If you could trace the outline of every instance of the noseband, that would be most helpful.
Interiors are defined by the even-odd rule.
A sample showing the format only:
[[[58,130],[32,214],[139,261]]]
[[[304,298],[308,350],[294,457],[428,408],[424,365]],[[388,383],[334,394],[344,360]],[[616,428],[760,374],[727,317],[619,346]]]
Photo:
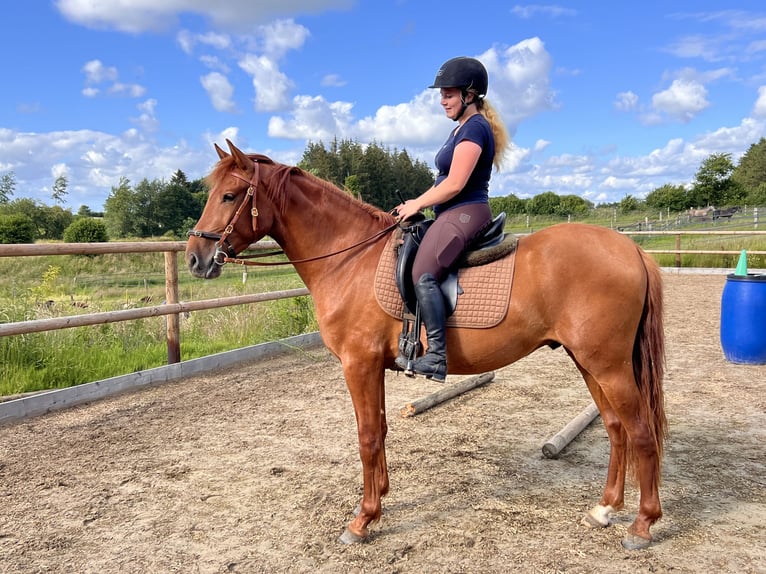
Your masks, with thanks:
[[[229,260],[236,258],[237,253],[229,241],[228,238],[232,233],[248,201],[252,201],[251,211],[253,232],[257,232],[257,223],[258,211],[255,204],[256,200],[256,192],[259,180],[259,171],[260,165],[257,160],[253,160],[254,168],[252,178],[248,179],[233,171],[231,175],[247,183],[248,187],[244,197],[229,223],[228,223],[221,234],[217,233],[192,229],[187,232],[188,237],[192,236],[215,241],[216,248],[213,259],[217,265],[222,266]]]

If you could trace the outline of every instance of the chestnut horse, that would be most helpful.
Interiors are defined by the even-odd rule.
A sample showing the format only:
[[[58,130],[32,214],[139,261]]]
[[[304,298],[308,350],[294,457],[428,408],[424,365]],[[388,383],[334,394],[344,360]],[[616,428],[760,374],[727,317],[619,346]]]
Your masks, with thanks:
[[[448,368],[450,374],[474,374],[501,368],[546,345],[562,345],[580,371],[602,417],[611,445],[606,484],[601,500],[582,519],[590,527],[608,527],[611,512],[623,508],[626,472],[636,479],[641,492],[638,513],[622,544],[629,549],[645,548],[651,541],[650,528],[662,515],[658,489],[666,424],[662,383],[664,364],[664,337],[662,319],[662,285],[658,266],[631,239],[603,227],[569,223],[548,228],[519,239],[516,256],[514,285],[506,317],[489,329],[448,328]],[[326,346],[340,361],[356,415],[360,456],[363,467],[363,495],[356,514],[341,537],[342,542],[358,542],[368,536],[368,526],[381,516],[381,499],[389,489],[385,449],[387,429],[384,394],[384,370],[395,368],[401,322],[384,312],[374,295],[374,277],[381,254],[396,222],[392,215],[355,199],[333,185],[298,168],[277,163],[264,156],[245,154],[228,141],[229,153],[215,145],[220,160],[207,179],[210,186],[208,201],[195,230],[190,231],[185,257],[192,276],[210,279],[219,276],[222,264],[267,234],[280,245],[312,295],[320,331]]]

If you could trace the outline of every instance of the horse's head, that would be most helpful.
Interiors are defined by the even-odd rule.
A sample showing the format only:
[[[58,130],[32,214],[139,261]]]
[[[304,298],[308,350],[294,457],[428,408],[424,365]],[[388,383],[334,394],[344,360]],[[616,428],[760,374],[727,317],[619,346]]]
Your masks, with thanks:
[[[226,258],[232,258],[269,232],[272,220],[271,202],[259,201],[264,196],[259,188],[263,187],[263,166],[268,170],[273,162],[264,156],[248,156],[226,139],[231,153],[224,152],[216,143],[215,147],[220,160],[206,180],[210,186],[208,198],[202,214],[194,229],[190,230],[186,250],[186,261],[192,275],[201,278],[214,278],[219,276]]]

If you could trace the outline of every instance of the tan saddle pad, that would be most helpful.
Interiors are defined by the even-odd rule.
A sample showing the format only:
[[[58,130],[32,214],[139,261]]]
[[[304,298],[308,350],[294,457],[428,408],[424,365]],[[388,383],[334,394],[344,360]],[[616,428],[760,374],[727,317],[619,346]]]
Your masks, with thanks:
[[[458,283],[464,293],[459,295],[455,312],[447,321],[447,327],[480,328],[488,328],[496,325],[507,315],[514,273],[515,251],[496,261],[476,267],[461,268],[458,273]],[[396,250],[399,241],[396,233],[392,234],[381,256],[377,267],[375,279],[375,295],[380,306],[388,314],[398,319],[402,318],[404,304],[395,282]]]

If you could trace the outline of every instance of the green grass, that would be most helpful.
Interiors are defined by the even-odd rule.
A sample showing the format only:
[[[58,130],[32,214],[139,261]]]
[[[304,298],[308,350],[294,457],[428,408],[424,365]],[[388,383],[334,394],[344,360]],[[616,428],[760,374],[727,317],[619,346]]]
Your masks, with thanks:
[[[163,254],[114,254],[94,257],[73,256],[0,258],[0,323],[14,322],[161,304],[165,297]],[[145,319],[0,338],[0,394],[5,396],[34,391],[66,387],[160,366],[167,363],[165,316]],[[309,297],[296,298],[196,312],[181,316],[181,353],[184,360],[317,330],[312,303]],[[303,287],[302,281],[290,266],[250,270],[244,283],[242,267],[226,266],[220,279],[208,281],[192,278],[180,260],[179,265],[179,299],[188,301]]]

